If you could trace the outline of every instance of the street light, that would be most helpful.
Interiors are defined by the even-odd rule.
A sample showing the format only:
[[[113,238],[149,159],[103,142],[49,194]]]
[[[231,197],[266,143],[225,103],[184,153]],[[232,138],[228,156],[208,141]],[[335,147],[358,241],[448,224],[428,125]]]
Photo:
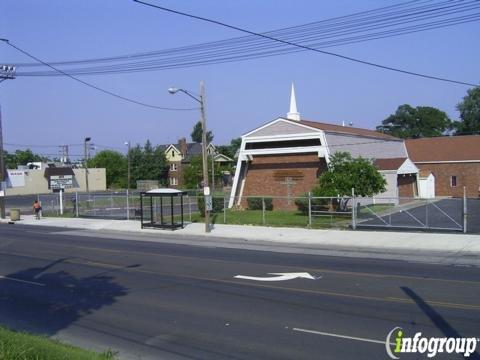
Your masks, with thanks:
[[[204,200],[205,202],[205,232],[210,232],[210,228],[209,224],[210,220],[210,212],[207,208],[207,196],[210,196],[210,190],[208,184],[208,174],[207,151],[207,142],[206,135],[207,131],[206,127],[205,104],[205,92],[204,83],[202,80],[200,83],[200,94],[198,98],[188,91],[184,89],[172,87],[167,90],[171,94],[175,94],[178,92],[182,92],[190,97],[196,101],[200,104],[201,119],[202,129],[202,151],[203,173]]]
[[[131,168],[131,164],[130,155],[131,143],[132,142],[128,141],[124,143],[128,148],[127,153],[127,195],[127,202],[126,200],[127,208],[127,220],[129,220],[129,211],[130,213],[129,204],[129,192],[130,186]]]
[[[84,160],[85,176],[86,190],[87,194],[89,194],[89,190],[88,173],[87,154],[87,143],[91,141],[91,137],[85,137],[84,142]]]

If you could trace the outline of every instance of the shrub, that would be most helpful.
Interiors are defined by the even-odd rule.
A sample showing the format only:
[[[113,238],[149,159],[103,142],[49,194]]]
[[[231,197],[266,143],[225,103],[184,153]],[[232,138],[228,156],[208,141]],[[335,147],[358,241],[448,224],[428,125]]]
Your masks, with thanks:
[[[261,210],[263,209],[262,202],[262,197],[251,197],[247,198],[248,209],[251,210]],[[269,197],[264,197],[263,200],[265,204],[265,210],[270,211],[274,210],[273,209],[273,199]]]
[[[224,207],[224,198],[222,197],[213,197],[212,202],[212,212],[219,212],[223,211]],[[202,195],[197,197],[197,205],[201,215],[203,218],[205,215],[205,206],[204,196]]]
[[[311,204],[312,206],[312,210],[323,210],[327,211],[329,208],[329,204],[331,200],[327,198],[322,199],[314,198],[312,197],[318,197],[323,196],[318,193],[318,191],[313,191],[312,194]],[[304,215],[308,215],[308,194],[306,193],[307,194],[303,194],[301,198],[297,198],[295,201],[295,205],[296,205],[298,210]]]

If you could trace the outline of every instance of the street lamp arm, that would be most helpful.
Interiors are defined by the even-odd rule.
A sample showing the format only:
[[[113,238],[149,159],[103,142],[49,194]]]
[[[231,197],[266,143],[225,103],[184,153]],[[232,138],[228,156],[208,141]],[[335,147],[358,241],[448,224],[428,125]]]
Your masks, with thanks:
[[[202,103],[201,99],[198,98],[193,95],[188,91],[184,89],[178,89],[178,91],[180,91],[184,93],[190,97],[195,100],[199,103],[202,104]]]

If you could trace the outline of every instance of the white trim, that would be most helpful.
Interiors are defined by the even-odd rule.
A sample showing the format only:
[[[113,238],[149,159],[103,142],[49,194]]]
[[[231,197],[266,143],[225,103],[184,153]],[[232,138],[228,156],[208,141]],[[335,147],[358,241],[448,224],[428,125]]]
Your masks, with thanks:
[[[452,163],[475,163],[480,162],[480,160],[466,160],[448,161],[443,161],[439,160],[437,161],[414,161],[415,164],[437,164],[447,163],[445,164]]]
[[[419,170],[417,166],[408,158],[407,158],[397,170],[397,174],[401,175],[402,174],[418,174]]]
[[[165,151],[166,155],[168,152],[169,150],[170,152],[170,148],[173,147],[176,151],[177,152],[181,154],[181,152],[172,144],[170,144]]]
[[[214,161],[218,161],[219,158],[222,158],[226,160],[227,161],[234,161],[233,159],[223,154],[219,153],[218,152],[215,156],[214,154]]]
[[[326,135],[324,131],[321,131],[320,135],[320,139],[321,143],[325,148],[325,153],[324,155],[327,165],[330,163],[330,150],[328,146]]]
[[[320,138],[321,129],[318,132],[314,133],[311,132],[309,133],[285,134],[277,135],[260,136],[246,137],[244,138],[249,142],[265,142],[269,140],[277,141],[278,140],[294,140],[298,138],[305,139],[311,139]]]
[[[242,136],[242,141],[240,147],[238,151],[239,155],[238,154],[237,165],[235,171],[234,180],[232,186],[230,198],[229,203],[229,208],[232,208],[236,193],[236,190],[238,186],[239,177],[242,169],[241,170],[242,162],[243,158],[242,153],[245,149],[245,147],[246,143],[244,138]]]
[[[242,151],[242,156],[265,155],[274,155],[298,153],[318,153],[319,157],[324,157],[326,152],[325,146],[307,146],[305,147],[297,147],[277,148],[255,149],[251,149]]]

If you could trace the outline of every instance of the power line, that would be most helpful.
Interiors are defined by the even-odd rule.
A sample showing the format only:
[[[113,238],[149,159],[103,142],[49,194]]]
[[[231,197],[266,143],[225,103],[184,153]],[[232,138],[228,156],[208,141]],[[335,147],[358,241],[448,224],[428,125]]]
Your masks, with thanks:
[[[469,83],[436,76],[429,75],[410,71],[397,68],[355,58],[328,51],[313,48],[309,46],[303,45],[289,41],[280,39],[264,34],[255,32],[215,20],[187,13],[138,0],[133,0],[134,2],[171,13],[206,22],[242,32],[248,34],[267,39],[273,41],[297,47],[303,49],[339,58],[353,62],[395,72],[401,73],[424,78],[463,85],[472,86],[477,86],[478,84]]]
[[[197,108],[179,108],[161,107],[145,103],[132,99],[128,98],[104,89],[80,79],[57,68],[47,63],[13,44],[7,39],[0,39],[0,40],[4,42],[18,51],[31,58],[72,79],[84,85],[94,89],[101,92],[125,101],[146,107],[161,110],[179,111],[183,111],[198,110]]]
[[[341,25],[343,28],[350,27],[356,23],[364,25],[366,20],[375,24],[388,21],[392,19],[397,19],[417,15],[421,13],[437,11],[446,8],[437,6],[453,3],[451,0],[444,1],[439,3],[417,6],[417,4],[432,2],[429,0],[415,1],[417,0],[352,14],[290,27],[269,31],[265,33],[271,36],[282,36],[322,29],[322,33],[330,28],[337,29]],[[241,37],[187,46],[165,50],[123,55],[114,57],[109,57],[69,61],[55,62],[50,61],[50,65],[70,65],[74,64],[104,62],[161,55],[188,51],[196,49],[202,49],[214,47],[224,46],[231,43],[248,42],[259,41],[256,36],[249,35]],[[35,63],[17,63],[18,66],[27,67],[41,66],[41,64]],[[411,3],[416,3],[415,7],[402,8]],[[448,7],[459,7],[458,3]],[[393,8],[398,8],[398,10],[387,12]],[[345,19],[352,19],[345,21],[339,21]],[[475,3],[475,1],[470,1],[470,3]]]
[[[432,4],[404,8],[408,3],[395,5],[402,8],[387,12],[383,8],[367,11],[368,16],[359,17],[352,15],[333,19],[339,19],[353,17],[354,20],[335,22],[330,19],[283,29],[270,31],[266,34],[281,36],[283,40],[293,41],[297,40],[313,48],[328,48],[413,33],[476,21],[480,20],[480,13],[476,13],[448,18],[441,18],[447,15],[465,12],[480,7],[478,1],[460,1],[453,2],[450,0]],[[307,50],[279,43],[250,35],[237,38],[147,53],[134,54],[115,57],[64,62],[55,62],[55,64],[92,64],[123,60],[157,58],[157,60],[146,60],[115,64],[73,69],[68,70],[69,74],[84,75],[98,75],[144,71],[175,69],[270,57]],[[59,73],[50,71],[32,71],[28,72],[20,72],[19,76],[59,76]],[[439,18],[439,20],[416,24],[417,21]],[[432,0],[422,0],[414,3],[430,2]],[[353,26],[344,24],[353,22],[359,23]],[[29,63],[23,66],[34,66]],[[402,24],[410,24],[399,28]]]

